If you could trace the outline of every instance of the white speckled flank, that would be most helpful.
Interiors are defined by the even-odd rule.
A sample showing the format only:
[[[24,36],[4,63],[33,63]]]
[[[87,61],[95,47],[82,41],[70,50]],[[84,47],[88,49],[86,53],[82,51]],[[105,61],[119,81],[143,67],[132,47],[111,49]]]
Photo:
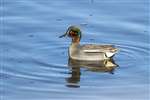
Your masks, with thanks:
[[[69,48],[69,54],[70,58],[77,60],[86,60],[90,61],[101,60],[110,59],[113,55],[117,53],[117,49],[110,45],[87,45],[89,44],[85,45],[81,45],[76,43],[72,43]]]

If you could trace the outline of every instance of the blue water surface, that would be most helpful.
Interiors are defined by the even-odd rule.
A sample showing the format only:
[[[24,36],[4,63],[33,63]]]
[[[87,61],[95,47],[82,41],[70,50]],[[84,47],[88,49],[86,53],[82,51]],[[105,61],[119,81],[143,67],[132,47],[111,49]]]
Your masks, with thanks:
[[[0,76],[0,100],[150,100],[149,81],[150,66],[149,59],[149,50],[150,52],[149,40],[149,0],[1,0],[0,14],[1,18],[0,33],[0,69],[1,67]],[[115,63],[119,66],[114,70],[113,74],[108,72],[96,72],[88,70],[85,68],[80,68],[79,72],[80,72],[79,82],[74,86],[69,86],[67,80],[71,75],[72,71],[68,65],[68,48],[71,42],[69,38],[60,39],[59,36],[63,34],[70,25],[79,25],[83,34],[81,42],[83,44],[93,43],[98,44],[112,44],[119,48],[120,51],[114,56]]]

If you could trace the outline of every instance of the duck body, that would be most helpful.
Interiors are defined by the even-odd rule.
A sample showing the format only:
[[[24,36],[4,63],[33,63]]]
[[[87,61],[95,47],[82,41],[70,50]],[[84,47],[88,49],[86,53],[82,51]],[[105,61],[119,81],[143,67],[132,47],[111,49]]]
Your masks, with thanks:
[[[81,32],[80,28],[79,28],[75,26],[70,26],[67,30],[65,34],[59,37],[61,38],[67,36],[71,38],[72,38],[72,42],[70,46],[69,47],[69,58],[76,60],[89,61],[91,61],[106,60],[111,58],[117,53],[118,49],[114,47],[116,46],[110,45],[104,45],[90,44],[80,45],[81,36]]]
[[[117,51],[119,49],[117,49],[112,45],[103,45],[91,44],[81,45],[77,43],[72,43],[69,48],[69,57],[72,59],[76,60],[89,61],[105,60],[112,58]]]

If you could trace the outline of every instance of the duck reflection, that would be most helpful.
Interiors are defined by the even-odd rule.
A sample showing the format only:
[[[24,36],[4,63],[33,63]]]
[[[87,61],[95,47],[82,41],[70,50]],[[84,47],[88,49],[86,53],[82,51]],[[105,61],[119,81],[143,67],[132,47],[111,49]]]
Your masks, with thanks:
[[[107,72],[111,74],[115,73],[114,72],[114,69],[118,66],[113,59],[100,61],[81,61],[70,59],[68,61],[68,65],[71,69],[71,76],[67,78],[66,79],[67,83],[67,87],[80,87],[78,83],[80,82],[80,77],[81,73],[80,69],[83,68],[87,69],[88,71],[99,72]]]

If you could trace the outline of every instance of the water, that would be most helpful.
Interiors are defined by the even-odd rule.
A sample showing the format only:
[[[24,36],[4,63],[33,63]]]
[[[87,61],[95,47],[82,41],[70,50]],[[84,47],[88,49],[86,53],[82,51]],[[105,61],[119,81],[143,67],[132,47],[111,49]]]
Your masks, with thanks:
[[[1,13],[1,18],[0,53],[0,64],[1,68],[0,77],[1,75],[0,86],[1,100],[101,100],[150,100],[149,95],[149,48],[149,32],[148,30],[149,26],[148,19],[149,15],[148,6],[148,0],[111,0],[107,1],[101,0],[12,0],[2,0],[0,9]],[[71,40],[67,38],[61,39],[57,38],[64,33],[69,25],[78,25],[82,28],[83,36],[81,42],[83,44],[92,43],[101,44],[107,43],[116,45],[120,50],[118,54],[113,59],[118,66],[113,69],[113,72],[99,70],[92,71],[91,69],[80,67],[74,70],[68,66],[68,57],[67,50]],[[73,74],[76,77],[69,81]],[[69,84],[74,81],[74,84]]]

